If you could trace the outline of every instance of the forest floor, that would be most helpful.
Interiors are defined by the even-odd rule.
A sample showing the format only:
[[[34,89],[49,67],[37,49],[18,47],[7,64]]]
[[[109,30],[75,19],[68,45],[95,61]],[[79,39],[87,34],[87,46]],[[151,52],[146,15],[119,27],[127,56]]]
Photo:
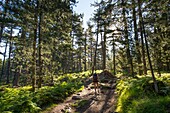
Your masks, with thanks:
[[[115,77],[110,73],[106,71],[99,74],[99,76],[100,84],[99,82],[100,87],[98,91],[99,91],[96,96],[95,93],[92,81],[92,77],[91,77],[84,81],[84,89],[80,92],[78,92],[74,94],[67,98],[64,102],[59,104],[56,106],[54,106],[51,110],[44,112],[47,113],[114,113],[116,102],[116,94],[115,90],[116,86],[116,77]]]

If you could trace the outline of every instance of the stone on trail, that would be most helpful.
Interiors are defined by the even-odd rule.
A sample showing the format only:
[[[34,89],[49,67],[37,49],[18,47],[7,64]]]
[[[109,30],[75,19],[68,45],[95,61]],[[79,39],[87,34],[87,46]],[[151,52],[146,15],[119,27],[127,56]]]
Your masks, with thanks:
[[[78,95],[79,96],[73,96],[72,99],[74,100],[78,100],[82,99],[82,97]]]
[[[88,88],[88,90],[91,90],[91,88]]]
[[[105,78],[110,79],[111,78],[112,79],[116,79],[116,76],[112,75],[112,73],[106,70],[105,70],[99,74],[99,78],[101,79]]]

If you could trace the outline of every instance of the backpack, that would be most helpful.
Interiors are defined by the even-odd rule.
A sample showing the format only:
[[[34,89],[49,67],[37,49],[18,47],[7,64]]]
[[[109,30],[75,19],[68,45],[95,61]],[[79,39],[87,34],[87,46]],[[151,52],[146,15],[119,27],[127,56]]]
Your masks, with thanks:
[[[97,81],[98,80],[97,75],[95,72],[93,75],[93,81]]]

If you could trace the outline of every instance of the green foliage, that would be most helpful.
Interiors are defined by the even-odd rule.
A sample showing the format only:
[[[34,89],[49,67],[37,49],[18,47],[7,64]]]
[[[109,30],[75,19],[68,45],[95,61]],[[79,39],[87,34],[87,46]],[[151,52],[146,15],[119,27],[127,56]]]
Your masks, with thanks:
[[[148,98],[142,99],[140,101],[136,100],[133,101],[133,105],[134,105],[136,106],[132,107],[128,113],[167,113],[167,109],[170,101],[170,97],[168,96],[164,97],[152,98]]]
[[[74,92],[81,91],[84,87],[81,81],[83,79],[84,79],[84,74],[68,74],[58,78],[55,85],[50,87],[51,86],[45,86],[41,88],[35,92],[31,92],[31,86],[24,87],[20,88],[8,88],[5,86],[1,86],[0,89],[0,112],[5,113],[11,112],[14,113],[36,113],[49,106],[50,105],[56,104],[63,101],[64,99],[74,93]],[[85,78],[89,75],[87,74],[85,74],[86,77]],[[67,81],[61,81],[65,79]]]
[[[116,111],[122,113],[166,113],[168,109],[168,106],[170,102],[170,93],[168,88],[166,89],[166,93],[162,92],[161,90],[165,89],[165,87],[168,87],[167,81],[161,81],[161,79],[158,79],[158,84],[160,92],[157,95],[154,91],[154,89],[152,79],[151,77],[140,77],[142,78],[134,79],[131,78],[122,80],[119,81],[117,86],[118,100],[117,107]]]
[[[12,88],[5,88],[4,91],[0,92],[1,97],[0,106],[0,112],[10,111],[14,113],[24,113],[22,112],[29,113],[27,112],[35,113],[39,111],[40,111],[40,109],[35,102],[32,101],[33,97],[34,97],[33,93],[30,92],[31,87],[25,87],[16,89]]]

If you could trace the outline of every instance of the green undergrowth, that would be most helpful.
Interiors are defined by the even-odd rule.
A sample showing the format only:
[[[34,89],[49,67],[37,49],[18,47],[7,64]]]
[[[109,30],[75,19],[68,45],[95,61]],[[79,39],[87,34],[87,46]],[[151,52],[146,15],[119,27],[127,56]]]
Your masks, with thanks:
[[[121,79],[123,80],[118,81],[117,88],[118,97],[117,106],[116,112],[123,113],[166,113],[170,112],[170,83],[169,74],[165,75],[161,76],[163,77],[157,78],[157,81],[159,89],[159,93],[155,93],[154,88],[153,82],[151,77],[150,76],[137,78],[138,79],[127,78]]]
[[[53,86],[44,86],[41,88],[36,90],[36,92],[32,92],[30,86],[21,87],[17,88],[8,88],[5,86],[1,86],[0,89],[0,113],[37,113],[44,110],[44,109],[48,109],[49,107],[57,104],[64,101],[66,98],[75,92],[77,92],[83,90],[84,86],[82,81],[87,77],[89,73],[81,74],[69,74],[61,76],[55,79],[55,85]]]

